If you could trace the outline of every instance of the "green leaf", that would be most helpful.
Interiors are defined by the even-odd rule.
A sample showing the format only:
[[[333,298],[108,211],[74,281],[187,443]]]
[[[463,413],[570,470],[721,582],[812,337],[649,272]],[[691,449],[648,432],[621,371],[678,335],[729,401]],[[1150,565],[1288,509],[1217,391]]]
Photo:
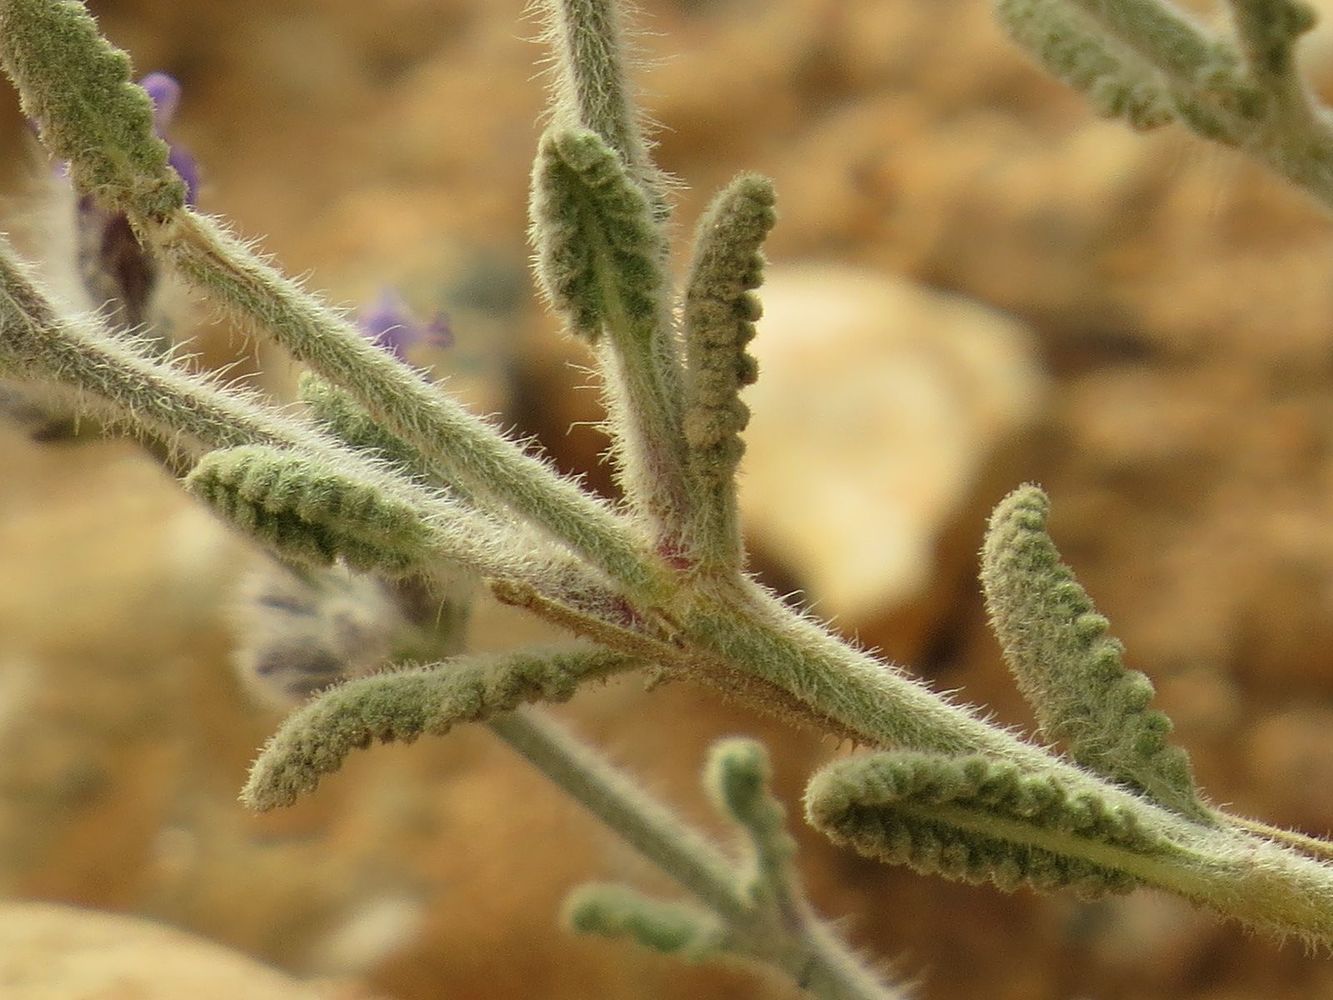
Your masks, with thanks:
[[[153,131],[153,104],[144,90],[132,83],[129,57],[104,39],[82,3],[71,0],[0,0],[0,62],[19,90],[25,114],[37,122],[43,142],[56,157],[68,161],[73,182],[80,191],[93,194],[102,204],[162,220],[185,204],[185,185],[168,165],[168,147]]]
[[[1086,95],[1099,115],[1110,118],[1124,117],[1133,128],[1145,131],[1168,123],[1175,118],[1165,83],[1149,63],[1107,35],[1066,0],[997,0],[995,8],[1000,21],[1013,40],[1024,48],[1052,74]]]
[[[661,303],[665,285],[663,266],[665,247],[642,189],[633,181],[620,156],[595,133],[584,129],[550,129],[542,137],[534,166],[531,199],[531,238],[535,248],[538,280],[556,311],[565,318],[573,332],[592,341],[599,337],[604,325],[617,330],[624,327],[630,335],[645,342],[656,336],[663,314]]]
[[[757,379],[757,364],[747,349],[762,309],[752,291],[761,284],[763,264],[760,248],[776,220],[772,183],[765,177],[748,174],[737,177],[717,196],[698,223],[692,267],[685,294],[684,327],[687,351],[685,435],[689,450],[687,461],[694,509],[694,546],[701,562],[731,569],[740,563],[741,543],[736,511],[735,472],[745,448],[739,436],[749,421],[749,411],[739,398],[740,390]]]
[[[444,735],[457,724],[484,720],[532,702],[562,702],[571,698],[581,683],[628,670],[638,661],[606,650],[567,650],[563,651],[531,651],[506,655],[458,657],[438,664],[352,680],[331,689],[290,715],[260,753],[240,797],[249,807],[262,811],[291,804],[301,795],[315,790],[322,776],[336,772],[353,750],[367,748],[374,742],[411,742],[423,735]]]
[[[187,489],[232,523],[286,555],[307,562],[326,565],[339,555],[353,567],[395,574],[404,572],[430,558],[435,537],[429,526],[411,506],[387,497],[375,485],[352,479],[319,460],[295,451],[259,444],[209,452],[184,480]]]
[[[1165,714],[1149,707],[1154,691],[1146,675],[1123,666],[1122,647],[1060,556],[1045,529],[1049,501],[1040,489],[1028,484],[1003,499],[992,515],[982,553],[981,578],[992,625],[1020,689],[1033,707],[1043,732],[1067,744],[1070,755],[1082,765],[1141,791],[1159,803],[1193,819],[1211,823],[1211,813],[1199,799],[1186,752],[1166,742],[1173,725]]]
[[[727,930],[722,920],[701,906],[649,897],[629,887],[616,884],[591,883],[578,887],[567,899],[563,907],[564,921],[574,932],[609,937],[629,937],[651,950],[697,963],[726,952]]]
[[[806,805],[808,821],[834,840],[882,861],[904,864],[919,872],[969,882],[988,881],[1009,892],[1023,885],[1044,891],[1068,887],[1090,896],[1128,891],[1139,883],[1135,858],[1167,854],[1174,848],[1126,803],[1109,804],[1093,783],[1081,786],[1053,773],[1040,773],[978,755],[958,757],[906,751],[879,753],[837,761],[817,773],[807,786]]]
[[[711,749],[705,774],[705,785],[721,811],[743,830],[749,843],[748,871],[741,872],[740,883],[756,904],[773,908],[781,914],[791,913],[801,906],[801,892],[794,861],[798,845],[785,826],[785,809],[771,791],[771,769],[766,749],[756,740],[739,738],[720,741]]]

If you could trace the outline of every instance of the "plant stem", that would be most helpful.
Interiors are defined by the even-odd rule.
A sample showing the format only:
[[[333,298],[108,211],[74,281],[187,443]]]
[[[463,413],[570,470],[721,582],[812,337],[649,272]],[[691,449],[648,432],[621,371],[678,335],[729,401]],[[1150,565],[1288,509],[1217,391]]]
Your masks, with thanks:
[[[398,436],[447,469],[469,489],[496,498],[573,548],[636,594],[650,601],[662,599],[669,590],[668,572],[612,511],[513,443],[369,341],[334,310],[326,308],[208,219],[184,209],[163,222],[142,218],[134,220],[151,244],[185,276],[248,328],[267,333],[290,354],[347,391]]]
[[[650,322],[638,322],[622,308],[613,285],[603,282],[607,335],[599,346],[600,366],[606,385],[607,422],[628,498],[650,516],[661,551],[679,552],[688,515],[683,424],[683,380],[680,348],[674,336],[667,282],[663,281]],[[653,223],[659,231],[668,214],[665,184],[649,155],[632,100],[624,63],[624,32],[615,0],[547,0],[550,40],[556,53],[557,76],[552,104],[557,124],[579,125],[597,134],[621,157],[630,177],[647,197]],[[666,271],[666,240],[661,238],[657,264],[660,273]],[[595,248],[599,256],[616,248]]]
[[[1247,818],[1229,815],[1226,820],[1236,828],[1264,839],[1278,842],[1294,848],[1320,861],[1333,862],[1333,844],[1328,841]]]
[[[1294,72],[1289,70],[1289,49],[1294,36],[1312,23],[1301,19],[1284,0],[1231,0],[1250,72],[1243,76],[1235,70],[1236,55],[1230,46],[1212,36],[1166,0],[1070,0],[1102,27],[1142,56],[1168,77],[1185,101],[1206,109],[1215,127],[1196,131],[1238,146],[1333,209],[1333,118],[1325,107],[1314,108]],[[1286,46],[1274,46],[1275,25],[1286,18]],[[1262,54],[1283,51],[1277,63]]]
[[[747,918],[751,904],[740,894],[727,859],[659,803],[643,794],[624,776],[551,720],[530,711],[512,713],[489,720],[489,727],[524,758],[681,886],[729,921]]]
[[[744,948],[744,954],[781,968],[797,985],[822,1000],[901,1000],[900,993],[874,980],[843,942],[807,914],[796,928],[755,927],[756,907],[742,892],[727,857],[551,719],[531,710],[493,718],[487,725],[499,737],[669,877],[716,912],[744,936],[756,935]]]
[[[52,382],[78,391],[80,403],[138,431],[149,433],[194,456],[208,450],[256,444],[275,445],[319,457],[333,470],[416,509],[437,528],[438,556],[458,560],[483,575],[538,581],[555,573],[563,554],[550,551],[545,562],[534,558],[530,543],[522,548],[493,519],[365,460],[301,421],[278,412],[235,387],[224,389],[215,381],[159,359],[149,341],[140,342],[113,334],[93,315],[59,316],[32,274],[0,236],[0,367],[16,378]]]
[[[557,71],[552,106],[563,124],[579,124],[601,136],[621,156],[632,175],[660,211],[666,203],[660,175],[651,162],[631,97],[622,54],[627,49],[616,0],[543,0],[549,17],[548,39],[555,51]]]
[[[1218,826],[1206,826],[1162,807],[983,720],[967,707],[951,704],[897,668],[860,653],[809,620],[796,615],[756,585],[750,584],[729,602],[714,602],[683,620],[681,629],[694,641],[716,652],[731,666],[758,674],[852,729],[873,745],[957,754],[979,752],[1030,770],[1062,774],[1071,780],[1096,782],[1098,794],[1136,813],[1189,856],[1188,861],[1142,860],[1123,870],[1238,919],[1280,933],[1298,933],[1310,941],[1333,942],[1333,866],[1282,846],[1243,836],[1227,828],[1224,816]],[[1025,824],[1015,823],[1012,835],[1021,842]]]

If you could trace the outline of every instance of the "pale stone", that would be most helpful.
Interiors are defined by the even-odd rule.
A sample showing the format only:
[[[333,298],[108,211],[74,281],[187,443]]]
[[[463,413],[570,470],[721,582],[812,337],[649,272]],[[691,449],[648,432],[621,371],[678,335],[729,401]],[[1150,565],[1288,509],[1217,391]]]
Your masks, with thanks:
[[[838,266],[771,267],[761,293],[765,312],[751,349],[760,364],[760,380],[743,396],[753,413],[740,480],[740,504],[750,538],[794,572],[821,613],[852,622],[915,598],[928,586],[938,533],[961,508],[984,462],[996,446],[1034,419],[1045,385],[1030,333],[1017,322],[979,304],[886,276]]]
[[[0,993],[9,1000],[70,1000],[75,997],[102,1000],[293,1000],[326,1000],[354,996],[346,986],[317,987],[301,982],[231,950],[173,928],[134,917],[47,903],[13,902],[0,905]]]

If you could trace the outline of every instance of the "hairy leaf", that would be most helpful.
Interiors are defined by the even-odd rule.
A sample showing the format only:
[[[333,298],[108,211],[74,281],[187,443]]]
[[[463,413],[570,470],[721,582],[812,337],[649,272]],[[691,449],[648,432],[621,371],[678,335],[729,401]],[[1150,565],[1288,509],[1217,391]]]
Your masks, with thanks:
[[[700,561],[733,568],[740,560],[740,534],[737,520],[734,475],[744,449],[740,435],[749,421],[749,411],[739,399],[740,390],[757,379],[757,363],[746,350],[762,308],[752,292],[762,281],[762,243],[776,221],[772,184],[766,178],[748,174],[739,176],[718,195],[698,223],[692,267],[685,294],[684,324],[687,353],[685,435],[689,447],[688,466],[695,511],[694,541]]]
[[[43,140],[54,155],[69,162],[71,176],[79,190],[96,195],[105,205],[155,218],[165,218],[186,203],[186,185],[168,166],[168,145],[153,132],[153,105],[146,91],[132,83],[129,57],[100,36],[97,26],[83,4],[72,0],[1,0],[0,5],[0,61],[19,89],[25,113],[37,123]]]
[[[434,536],[426,522],[410,506],[388,498],[372,484],[358,481],[336,471],[323,462],[294,451],[255,444],[212,452],[204,456],[184,481],[187,488],[227,520],[290,557],[325,565],[341,555],[353,567],[400,573],[429,557]]]
[[[806,793],[807,819],[834,840],[882,861],[905,864],[919,872],[970,882],[988,881],[1007,891],[1024,885],[1043,890],[1068,887],[1089,895],[1128,891],[1140,881],[1133,872],[1135,857],[1166,854],[1172,845],[1149,829],[1130,806],[1107,803],[1092,783],[1081,787],[1054,773],[1037,773],[979,755],[959,757],[905,751],[878,753],[835,762],[813,776]]]
[[[1098,28],[1066,0],[996,0],[996,14],[1013,40],[1031,53],[1052,74],[1086,95],[1099,115],[1109,118],[1123,117],[1134,129],[1147,130],[1169,123],[1175,116],[1164,79],[1148,62]]]
[[[695,962],[705,960],[726,951],[727,930],[723,921],[705,908],[685,902],[668,901],[649,897],[629,887],[615,884],[591,883],[578,887],[564,903],[564,920],[577,933],[614,937],[628,936],[647,949]]]
[[[542,137],[533,170],[531,219],[538,277],[554,308],[566,319],[572,331],[593,341],[599,337],[604,324],[622,319],[632,335],[648,340],[661,320],[664,248],[644,192],[631,178],[621,157],[593,132],[581,129],[552,129]]]
[[[992,515],[982,553],[982,581],[992,625],[1022,692],[1032,705],[1043,730],[1054,739],[1065,741],[1075,761],[1144,792],[1156,801],[1190,817],[1206,821],[1210,813],[1199,800],[1186,752],[1166,742],[1173,725],[1164,713],[1149,707],[1154,691],[1146,675],[1123,666],[1122,647],[1058,553],[1045,528],[1049,502],[1041,489],[1026,485],[1000,502]]]
[[[373,742],[411,742],[423,735],[444,735],[457,724],[481,721],[534,701],[559,702],[569,700],[582,682],[629,670],[637,661],[630,657],[602,650],[567,650],[563,651],[533,651],[497,656],[464,656],[431,666],[360,678],[332,688],[289,716],[260,753],[240,797],[249,807],[263,811],[293,803],[300,795],[313,791],[323,776],[337,771],[352,750],[368,748]]]

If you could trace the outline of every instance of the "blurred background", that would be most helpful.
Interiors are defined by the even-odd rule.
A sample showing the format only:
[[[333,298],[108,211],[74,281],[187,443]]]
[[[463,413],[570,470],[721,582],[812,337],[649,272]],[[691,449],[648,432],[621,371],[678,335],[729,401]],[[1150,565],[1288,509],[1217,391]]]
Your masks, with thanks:
[[[1235,811],[1323,836],[1333,827],[1333,279],[1333,230],[1324,211],[1246,161],[1172,127],[1144,136],[1098,120],[1005,40],[984,0],[642,0],[639,80],[664,167],[683,181],[677,206],[678,268],[697,216],[715,189],[743,168],[774,177],[782,216],[772,238],[742,496],[756,571],[870,646],[1016,727],[1032,724],[986,629],[974,565],[988,509],[1015,484],[1037,480],[1052,494],[1054,538],[1159,694],[1211,797]],[[362,754],[295,809],[254,817],[235,801],[250,759],[281,717],[248,697],[230,667],[229,603],[255,552],[193,505],[134,445],[119,441],[34,442],[22,426],[1,425],[0,443],[0,892],[11,899],[61,902],[152,918],[284,969],[320,997],[779,998],[791,989],[743,972],[682,967],[619,942],[573,939],[556,922],[562,894],[589,878],[664,883],[482,730]],[[455,345],[416,356],[482,410],[538,439],[560,465],[609,490],[586,355],[540,310],[526,271],[525,192],[543,98],[537,23],[518,0],[230,0],[103,0],[89,5],[140,72],[168,71],[184,88],[172,135],[199,159],[202,208],[221,214],[336,302],[357,307],[392,285],[421,313],[446,312]],[[1333,967],[1149,891],[1098,903],[953,885],[840,853],[801,827],[804,871],[817,906],[927,998],[1276,998],[1333,995]],[[560,713],[694,821],[717,829],[696,785],[706,747],[720,735],[752,734],[768,742],[796,826],[804,777],[840,748],[682,684],[647,692],[636,679],[584,693]],[[31,159],[16,99],[0,91],[4,222],[40,253],[48,166]],[[295,366],[214,324],[207,305],[194,308],[195,350],[280,396],[291,395]],[[34,936],[38,910],[6,908],[0,950],[23,947],[57,978],[73,931]],[[474,632],[479,648],[504,648],[546,633],[526,620],[483,605]],[[1302,48],[1310,81],[1333,92],[1333,35],[1321,26]],[[90,997],[98,972],[85,963],[50,996]],[[137,944],[169,981],[168,946],[149,934]],[[161,996],[203,996],[170,983]]]

